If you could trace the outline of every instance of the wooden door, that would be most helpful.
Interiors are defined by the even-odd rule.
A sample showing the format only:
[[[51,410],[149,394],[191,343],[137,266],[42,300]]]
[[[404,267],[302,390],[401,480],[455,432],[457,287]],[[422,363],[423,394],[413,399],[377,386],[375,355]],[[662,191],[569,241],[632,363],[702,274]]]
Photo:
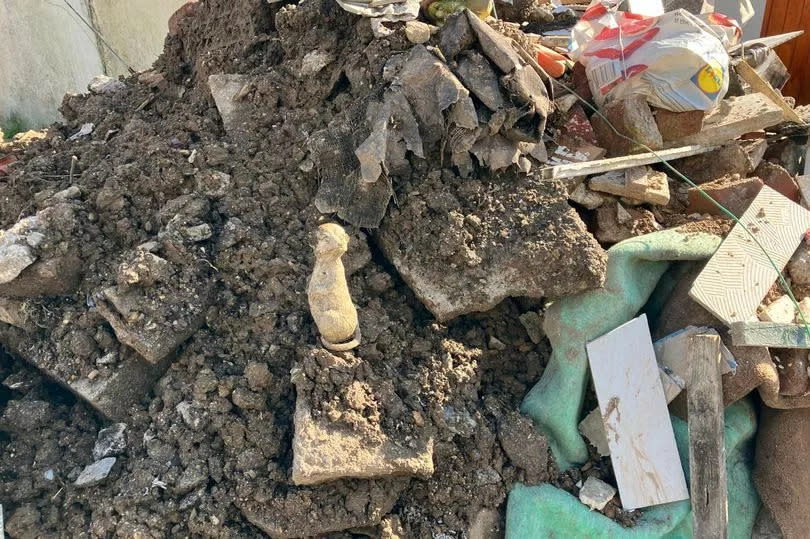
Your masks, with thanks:
[[[810,103],[810,46],[810,0],[767,0],[761,35],[768,36],[798,30],[804,30],[805,34],[777,48],[776,51],[786,66],[791,76],[786,85],[782,90],[785,95],[793,96],[797,101],[797,105]]]

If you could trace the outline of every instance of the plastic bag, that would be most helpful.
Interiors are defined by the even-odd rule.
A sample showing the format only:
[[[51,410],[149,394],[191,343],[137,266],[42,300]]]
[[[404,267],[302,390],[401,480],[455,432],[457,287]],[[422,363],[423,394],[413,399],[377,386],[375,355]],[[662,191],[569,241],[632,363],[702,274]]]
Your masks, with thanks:
[[[739,26],[732,20],[720,14],[709,14],[698,17],[682,9],[651,17],[617,11],[618,0],[595,0],[573,29],[571,57],[584,65],[592,93],[598,105],[635,94],[644,94],[652,105],[674,111],[708,110],[716,106],[725,95],[729,81],[729,57],[725,48],[737,43],[741,34]]]

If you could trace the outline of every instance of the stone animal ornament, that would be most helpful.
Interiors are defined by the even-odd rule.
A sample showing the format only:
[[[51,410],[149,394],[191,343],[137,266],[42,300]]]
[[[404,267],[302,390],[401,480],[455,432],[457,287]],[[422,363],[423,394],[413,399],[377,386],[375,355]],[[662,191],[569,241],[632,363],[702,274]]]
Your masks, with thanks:
[[[327,223],[319,226],[315,234],[315,243],[314,248],[315,262],[307,291],[311,314],[321,335],[321,341],[327,349],[335,351],[347,351],[360,345],[360,335],[357,312],[350,296],[344,268],[341,258],[348,248],[349,237],[342,227],[333,223]]]

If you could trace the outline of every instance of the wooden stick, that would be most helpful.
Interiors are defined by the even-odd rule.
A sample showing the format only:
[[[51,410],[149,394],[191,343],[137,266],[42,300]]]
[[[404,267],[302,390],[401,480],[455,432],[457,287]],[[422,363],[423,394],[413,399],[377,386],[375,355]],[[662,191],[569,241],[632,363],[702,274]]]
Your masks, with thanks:
[[[728,518],[722,387],[720,369],[721,353],[721,341],[718,335],[695,335],[689,339],[687,354],[691,375],[687,393],[688,407],[689,454],[693,531],[693,536],[703,539],[726,539]]]
[[[740,77],[751,86],[753,92],[762,93],[782,109],[787,120],[791,121],[804,126],[804,120],[788,105],[780,94],[774,90],[770,84],[760,76],[758,72],[753,68],[743,59],[736,67],[737,72]]]

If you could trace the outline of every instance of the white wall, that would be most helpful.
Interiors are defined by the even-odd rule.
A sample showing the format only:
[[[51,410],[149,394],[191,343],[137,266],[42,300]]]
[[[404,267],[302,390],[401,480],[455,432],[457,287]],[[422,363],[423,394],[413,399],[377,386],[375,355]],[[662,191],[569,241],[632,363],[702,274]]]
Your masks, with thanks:
[[[755,16],[743,25],[743,39],[748,40],[760,37],[760,33],[763,21],[766,4],[766,0],[750,0],[755,11]],[[740,21],[739,0],[715,0],[715,11],[729,16]]]
[[[97,47],[95,35],[72,13],[62,0],[0,0],[0,84],[0,126],[12,115],[20,116],[31,126],[43,126],[59,118],[58,108],[64,94],[69,90],[86,91],[87,82],[94,76],[102,72],[102,63]],[[70,4],[89,22],[90,15],[84,0],[69,0]]]

